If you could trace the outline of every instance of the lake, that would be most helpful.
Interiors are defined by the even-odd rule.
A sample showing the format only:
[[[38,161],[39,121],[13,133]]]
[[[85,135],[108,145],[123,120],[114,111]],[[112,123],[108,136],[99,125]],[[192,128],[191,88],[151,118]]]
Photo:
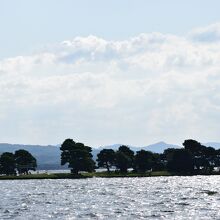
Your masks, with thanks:
[[[98,178],[71,180],[20,180],[0,181],[0,219],[33,219],[112,219],[207,219],[220,219],[220,176],[194,176],[192,177],[159,177],[137,178]]]

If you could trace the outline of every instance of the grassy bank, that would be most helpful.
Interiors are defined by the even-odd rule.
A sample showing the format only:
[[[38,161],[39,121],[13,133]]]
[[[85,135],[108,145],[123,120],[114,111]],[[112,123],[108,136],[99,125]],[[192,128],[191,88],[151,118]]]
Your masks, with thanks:
[[[38,174],[23,175],[17,176],[0,176],[0,180],[6,180],[33,179],[81,179],[97,177],[98,178],[104,178],[131,177],[150,177],[169,176],[184,176],[203,175],[220,175],[220,172],[213,172],[208,174],[206,173],[197,173],[189,175],[189,174],[176,173],[172,173],[167,171],[152,171],[154,172],[138,173],[129,172],[127,173],[123,173],[109,172],[111,173],[105,172],[98,172],[86,173],[82,173],[78,175],[74,175],[70,173],[58,173],[46,174],[48,173]]]
[[[142,174],[129,172],[127,173],[121,173],[109,172],[111,173],[103,172],[83,173],[76,176],[69,173],[65,173],[41,174],[19,175],[21,176],[0,176],[0,180],[4,180],[29,179],[76,179],[89,178],[96,177],[105,178],[124,177],[141,177],[160,176],[170,176],[174,175],[166,171],[158,171],[156,172],[150,172]]]
[[[159,176],[170,176],[174,175],[172,174],[167,171],[156,171],[154,172],[138,173],[129,172],[127,173],[123,173],[109,172],[111,173],[105,172],[101,172],[87,173],[83,174],[84,176],[91,177],[109,178],[120,177],[142,177]]]
[[[89,178],[89,176],[81,175],[73,175],[69,173],[58,173],[48,174],[44,173],[46,174],[33,174],[27,175],[11,176],[0,176],[0,180],[15,180],[36,179],[76,179]]]
[[[175,173],[171,173],[167,171],[156,171],[152,172],[148,172],[140,174],[141,173],[132,173],[134,172],[123,173],[109,172],[111,173],[103,172],[83,173],[78,175],[74,175],[69,173],[65,173],[41,174],[19,175],[21,176],[0,176],[0,180],[19,180],[24,179],[22,180],[29,179],[79,179],[96,177],[99,178],[107,178],[126,177],[149,177],[168,176],[188,176],[185,174]],[[211,175],[219,175],[220,173],[212,172],[214,173],[208,174]],[[208,175],[206,174],[194,174],[197,175]]]

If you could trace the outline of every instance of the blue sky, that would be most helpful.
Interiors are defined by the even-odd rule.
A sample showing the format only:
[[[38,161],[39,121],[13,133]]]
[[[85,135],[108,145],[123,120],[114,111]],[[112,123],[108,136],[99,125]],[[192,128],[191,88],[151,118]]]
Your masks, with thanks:
[[[171,33],[181,35],[196,27],[208,25],[220,21],[220,12],[219,14],[220,2],[217,0],[195,0],[191,1],[161,0],[140,0],[136,1],[132,0],[113,0],[109,1],[97,0],[82,0],[78,1],[70,0],[40,0],[36,1],[22,0],[17,1],[9,0],[0,0],[0,25],[1,29],[0,54],[0,58],[29,53],[42,47],[48,44],[55,43],[78,36],[86,36],[92,34],[106,39],[119,40],[134,36],[141,33],[152,32]]]
[[[119,143],[142,146],[159,141],[164,141],[180,145],[184,139],[193,138],[202,142],[219,141],[220,117],[220,26],[220,1],[195,1],[158,0],[150,1],[145,0],[133,1],[126,0],[96,1],[60,1],[52,0],[24,1],[0,0],[0,25],[1,29],[0,46],[0,142],[31,144],[59,144],[66,138],[72,138],[92,146],[98,146]]]

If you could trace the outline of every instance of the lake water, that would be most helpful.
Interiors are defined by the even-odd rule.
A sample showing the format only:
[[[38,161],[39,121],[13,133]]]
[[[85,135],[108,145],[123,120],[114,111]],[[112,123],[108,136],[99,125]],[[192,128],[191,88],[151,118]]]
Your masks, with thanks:
[[[131,178],[96,178],[76,180],[26,180],[0,181],[0,219],[33,219],[31,220],[40,219],[188,219],[220,219],[220,176],[196,176],[192,177],[165,177]]]

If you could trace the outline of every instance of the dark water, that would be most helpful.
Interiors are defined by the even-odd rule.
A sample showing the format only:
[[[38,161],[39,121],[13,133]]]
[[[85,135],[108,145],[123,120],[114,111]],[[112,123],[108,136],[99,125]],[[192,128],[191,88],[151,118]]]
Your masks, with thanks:
[[[108,179],[96,178],[80,180],[26,180],[0,181],[0,219],[102,219],[220,219],[220,176],[197,176],[195,177],[163,177],[141,178],[114,178]]]

